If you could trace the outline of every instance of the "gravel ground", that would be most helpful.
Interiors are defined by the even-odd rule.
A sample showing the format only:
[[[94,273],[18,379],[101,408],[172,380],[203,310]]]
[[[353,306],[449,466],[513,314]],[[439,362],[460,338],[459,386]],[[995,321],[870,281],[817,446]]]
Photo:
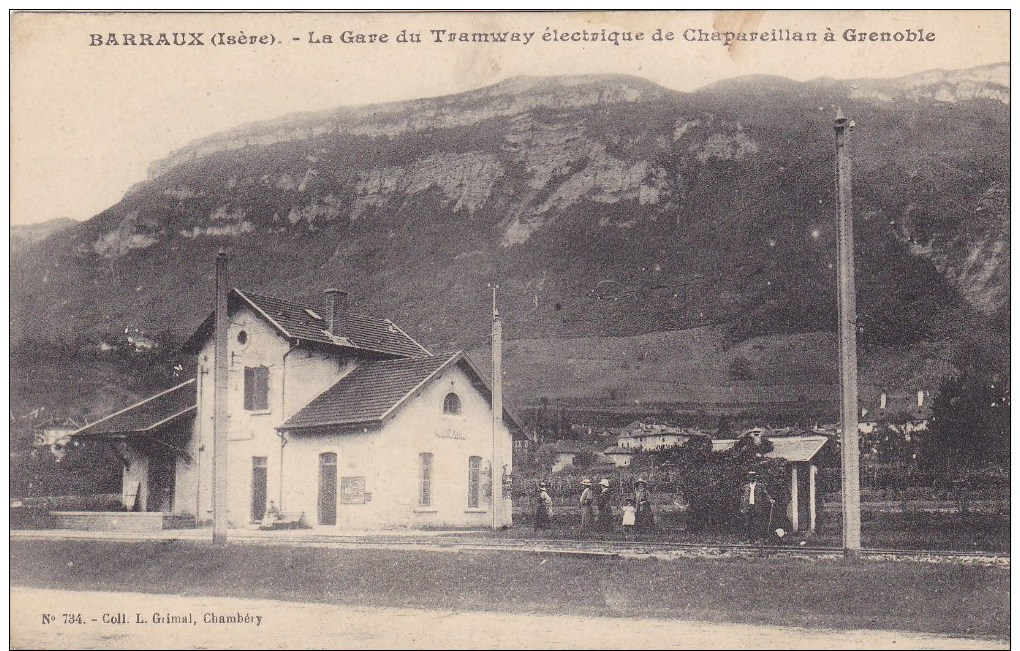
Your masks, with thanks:
[[[371,608],[203,596],[180,596],[114,592],[78,592],[14,587],[11,591],[11,649],[189,649],[194,648],[251,649],[442,648],[489,649],[581,648],[734,649],[1006,649],[1006,643],[884,630],[831,630],[667,620],[423,610],[404,608]],[[248,623],[207,623],[209,617],[248,618]],[[64,614],[81,615],[81,624],[64,623]],[[122,612],[126,623],[102,623],[103,616],[114,619]],[[188,620],[184,623],[156,623],[162,618]],[[43,624],[42,615],[57,614],[56,620]]]

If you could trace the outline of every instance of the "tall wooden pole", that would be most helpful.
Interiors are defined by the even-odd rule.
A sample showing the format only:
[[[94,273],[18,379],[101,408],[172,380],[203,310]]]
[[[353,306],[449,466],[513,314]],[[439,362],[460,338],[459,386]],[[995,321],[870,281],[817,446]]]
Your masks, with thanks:
[[[216,294],[215,317],[214,366],[214,414],[213,457],[213,542],[226,543],[228,524],[228,474],[229,470],[228,447],[228,412],[227,408],[229,367],[227,354],[228,336],[228,305],[229,281],[228,258],[225,250],[221,248],[216,258]]]
[[[838,236],[839,349],[840,368],[841,428],[843,544],[845,557],[853,559],[859,557],[861,545],[861,523],[860,506],[858,404],[855,285],[851,170],[852,162],[848,147],[848,130],[854,127],[838,108],[835,121]]]
[[[493,412],[492,431],[492,495],[491,502],[493,531],[498,529],[504,507],[502,491],[502,471],[499,436],[501,430],[503,406],[502,375],[502,331],[500,315],[496,306],[496,293],[499,286],[492,286],[492,407]]]

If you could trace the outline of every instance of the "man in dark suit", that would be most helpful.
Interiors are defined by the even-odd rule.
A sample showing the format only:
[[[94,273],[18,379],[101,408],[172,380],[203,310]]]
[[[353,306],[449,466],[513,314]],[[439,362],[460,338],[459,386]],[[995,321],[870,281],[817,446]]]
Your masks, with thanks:
[[[763,541],[767,540],[768,521],[775,501],[768,492],[764,484],[758,482],[755,471],[749,471],[746,480],[741,489],[740,502],[740,510],[745,519],[744,528],[744,537],[747,542]]]

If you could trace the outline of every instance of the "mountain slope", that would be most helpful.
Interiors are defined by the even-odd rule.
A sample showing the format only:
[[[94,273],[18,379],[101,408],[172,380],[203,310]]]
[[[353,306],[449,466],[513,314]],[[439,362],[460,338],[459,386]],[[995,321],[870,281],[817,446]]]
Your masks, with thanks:
[[[16,256],[22,253],[36,243],[54,234],[70,228],[79,222],[69,218],[58,218],[34,224],[12,226],[10,230],[10,245],[12,254]]]
[[[432,349],[474,348],[484,343],[488,326],[487,284],[498,279],[508,338],[632,336],[702,327],[716,328],[730,343],[760,336],[832,331],[835,324],[833,145],[831,121],[838,104],[858,122],[853,137],[860,324],[865,348],[958,339],[964,331],[989,329],[1002,335],[1008,312],[1009,111],[999,67],[986,70],[931,73],[901,80],[800,82],[758,77],[736,79],[692,93],[673,92],[640,79],[616,76],[514,79],[461,95],[300,115],[243,127],[201,140],[152,165],[149,178],[96,218],[39,243],[12,271],[13,336],[57,338],[119,330],[128,325],[186,335],[211,308],[214,252],[223,244],[231,247],[235,284],[314,303],[328,286],[345,287],[362,310],[390,317]]]

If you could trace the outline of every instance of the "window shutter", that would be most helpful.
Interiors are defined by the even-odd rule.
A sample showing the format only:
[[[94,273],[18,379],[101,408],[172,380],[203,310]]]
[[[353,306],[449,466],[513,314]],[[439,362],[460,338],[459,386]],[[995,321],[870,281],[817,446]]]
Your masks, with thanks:
[[[244,410],[250,410],[254,409],[253,402],[253,391],[254,373],[255,369],[247,366],[244,370]]]
[[[268,367],[261,366],[256,369],[258,378],[256,382],[257,392],[255,398],[255,409],[262,410],[268,409],[268,377],[269,371]]]

